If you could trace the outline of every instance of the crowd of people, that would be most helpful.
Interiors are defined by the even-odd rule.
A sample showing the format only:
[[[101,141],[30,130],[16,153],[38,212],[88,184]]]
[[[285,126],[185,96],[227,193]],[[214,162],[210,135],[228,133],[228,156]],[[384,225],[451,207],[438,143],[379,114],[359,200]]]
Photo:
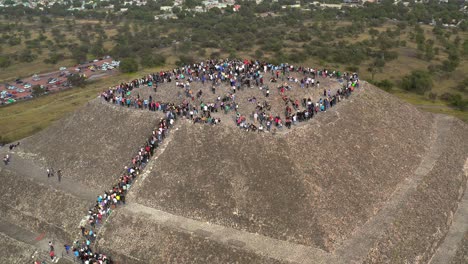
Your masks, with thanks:
[[[284,126],[291,130],[291,125],[295,125],[300,122],[308,121],[320,112],[325,112],[334,106],[344,98],[348,98],[354,90],[360,84],[356,81],[353,81],[348,84],[336,90],[336,93],[332,94],[330,89],[329,91],[324,90],[324,97],[315,102],[313,102],[311,98],[303,98],[300,104],[298,99],[294,100],[290,99],[287,97],[282,97],[285,103],[284,122],[280,115],[274,115],[267,110],[270,110],[266,101],[263,104],[257,103],[256,110],[251,115],[252,122],[249,122],[246,116],[236,113],[236,123],[238,127],[247,131],[260,132],[271,131],[273,126],[275,132],[277,128],[281,130]]]
[[[236,98],[236,92],[253,85],[262,88],[267,99],[270,92],[268,87],[264,88],[264,74],[271,73],[270,83],[285,79],[291,82],[300,83],[301,88],[319,87],[318,77],[345,77],[345,85],[333,93],[329,90],[324,90],[324,98],[314,102],[309,98],[304,98],[300,101],[289,98],[285,95],[285,90],[290,89],[286,83],[279,87],[279,92],[285,104],[285,126],[290,128],[292,124],[308,120],[319,112],[323,112],[332,107],[350,94],[353,90],[359,86],[359,80],[357,74],[343,74],[339,72],[301,67],[296,67],[286,64],[277,66],[256,61],[224,60],[219,61],[210,60],[196,64],[189,65],[169,71],[163,71],[120,84],[101,93],[101,98],[106,102],[124,107],[164,112],[164,116],[143,146],[138,149],[137,153],[119,177],[114,186],[97,197],[95,204],[90,208],[84,219],[80,222],[81,238],[77,240],[70,246],[65,245],[67,252],[71,251],[76,258],[84,264],[105,263],[113,263],[112,259],[107,255],[93,251],[92,246],[96,239],[97,232],[102,224],[117,206],[125,204],[125,197],[134,180],[144,168],[158,147],[167,136],[176,119],[182,117],[191,120],[195,123],[219,124],[222,120],[212,117],[212,113],[235,111],[236,115],[236,123],[240,128],[253,131],[269,131],[272,126],[280,128],[284,125],[281,116],[268,113],[271,107],[267,100],[262,103],[254,97],[250,98],[248,102],[257,104],[255,112],[251,114],[252,123],[248,122],[246,117],[238,112],[239,107]],[[151,95],[145,99],[131,93],[133,89],[143,86],[149,87],[156,91],[161,84],[174,82],[176,86],[184,90],[185,96],[180,103],[162,102],[155,100]],[[191,84],[194,80],[204,84],[210,82],[213,95],[222,83],[229,84],[231,91],[223,97],[219,96],[212,102],[206,103],[201,101],[198,107],[194,105],[195,97],[199,99],[204,94],[201,90],[195,93],[191,89]],[[302,79],[291,78],[288,72],[297,72],[305,74]]]
[[[144,145],[139,148],[136,155],[132,159],[129,165],[125,166],[123,172],[119,177],[114,186],[97,197],[96,201],[92,207],[88,210],[87,214],[80,223],[81,239],[76,240],[67,250],[72,252],[75,258],[84,264],[105,263],[109,264],[113,262],[111,258],[105,254],[93,251],[92,246],[96,239],[97,232],[106,217],[108,217],[117,206],[124,205],[126,201],[125,197],[135,179],[145,167],[150,159],[154,154],[154,152],[167,136],[176,116],[172,110],[167,110],[164,117],[159,122],[157,127],[148,138]]]
[[[270,131],[272,125],[280,129],[284,126],[291,128],[291,124],[308,120],[319,112],[324,112],[345,98],[349,96],[352,91],[359,86],[358,74],[342,73],[338,71],[320,70],[301,66],[297,67],[287,64],[275,65],[263,62],[242,60],[208,60],[203,62],[188,65],[168,71],[162,71],[158,73],[150,74],[126,83],[122,83],[103,92],[101,96],[105,101],[121,106],[154,111],[165,111],[170,108],[179,116],[183,116],[197,123],[219,124],[221,119],[212,117],[213,113],[221,112],[228,113],[232,111],[236,113],[235,122],[241,128],[253,131]],[[258,86],[267,99],[271,93],[268,86],[264,84],[264,75],[271,75],[270,82],[286,81],[278,87],[279,93],[285,104],[285,113],[284,118],[278,113],[269,113],[267,108],[263,107],[259,104],[255,112],[250,114],[250,121],[247,116],[239,113],[239,105],[236,99],[236,91],[242,90],[246,87]],[[343,87],[332,93],[330,89],[324,90],[323,97],[314,102],[310,98],[302,100],[302,110],[298,99],[294,100],[288,97],[285,92],[292,89],[288,82],[297,83],[303,90],[311,87],[320,88],[320,82],[317,78],[328,78],[334,77],[344,81]],[[151,94],[148,98],[141,98],[139,94],[132,94],[133,89],[143,87],[152,87],[156,90],[162,83],[175,83],[175,87],[181,89],[177,93],[181,103],[171,103],[156,101]],[[223,97],[219,96],[214,101],[210,102],[201,101],[199,106],[194,105],[195,98],[200,101],[203,94],[202,90],[195,92],[192,88],[192,82],[210,83],[213,95],[223,83],[231,89]],[[292,77],[293,72],[302,74],[302,78]],[[251,99],[256,101],[255,97]]]

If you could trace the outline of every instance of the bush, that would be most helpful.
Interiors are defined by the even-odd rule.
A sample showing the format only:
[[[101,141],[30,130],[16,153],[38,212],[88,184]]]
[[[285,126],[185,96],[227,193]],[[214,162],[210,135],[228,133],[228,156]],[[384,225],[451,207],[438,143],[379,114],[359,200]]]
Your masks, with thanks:
[[[221,57],[221,53],[217,51],[214,51],[216,52],[212,52],[210,55],[211,60],[212,59],[216,59]]]
[[[461,111],[466,111],[468,108],[468,100],[464,100],[461,95],[457,94],[453,95],[452,95],[449,102],[451,106]]]
[[[351,72],[359,72],[359,67],[357,66],[346,66],[345,70]]]
[[[197,53],[199,56],[204,57],[206,56],[206,50],[204,48],[200,48]]]
[[[0,68],[6,68],[11,65],[11,61],[9,57],[7,56],[0,56]]]
[[[387,79],[385,79],[381,81],[376,84],[379,87],[385,90],[385,91],[389,91],[394,87],[394,83]]]
[[[124,58],[126,59],[122,59],[120,64],[119,67],[121,72],[126,73],[130,73],[138,71],[138,64],[136,60],[132,58]]]
[[[463,78],[465,79],[455,87],[456,89],[464,93],[468,93],[468,77],[465,77],[467,78]]]
[[[196,63],[195,62],[195,58],[194,60],[193,56],[187,55],[181,55],[176,63],[176,65],[180,67],[181,66],[192,64]]]
[[[468,100],[464,100],[460,94],[457,94],[445,93],[441,95],[440,98],[441,99],[448,102],[450,106],[451,106],[461,111],[466,111],[468,108]]]
[[[31,50],[27,49],[25,49],[20,53],[18,58],[20,62],[31,62],[35,60],[37,56],[33,54],[32,54]]]
[[[60,53],[50,53],[49,56],[49,58],[44,59],[44,62],[48,64],[55,64],[60,61],[64,59],[64,55]]]
[[[424,94],[426,92],[431,91],[433,84],[432,78],[430,74],[428,72],[420,70],[415,70],[410,74],[403,77],[401,84],[401,88],[408,91],[413,92],[420,94]]]
[[[452,94],[447,92],[444,93],[439,96],[439,97],[441,100],[446,101],[450,101],[450,99],[452,96]]]
[[[165,63],[165,57],[159,54],[155,54],[153,55],[148,56],[144,57],[141,57],[141,65],[144,67],[154,67],[163,66]]]
[[[86,77],[84,75],[78,74],[72,74],[67,77],[67,81],[68,81],[70,85],[78,87],[84,87],[85,85]]]
[[[42,89],[40,85],[34,85],[33,87],[32,85],[31,92],[32,90],[31,94],[33,97],[37,97],[42,95],[45,92],[44,89]]]

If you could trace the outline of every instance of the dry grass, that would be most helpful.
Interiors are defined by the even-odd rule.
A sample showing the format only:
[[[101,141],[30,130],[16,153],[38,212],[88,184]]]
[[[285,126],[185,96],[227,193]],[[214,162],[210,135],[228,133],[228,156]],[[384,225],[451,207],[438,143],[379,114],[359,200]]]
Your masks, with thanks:
[[[55,121],[76,110],[76,109],[95,97],[99,96],[100,92],[109,87],[119,83],[128,81],[134,78],[140,77],[145,74],[152,73],[161,70],[160,67],[143,70],[137,73],[129,74],[118,74],[101,79],[90,83],[84,88],[76,88],[26,101],[2,107],[0,107],[0,135],[10,141],[14,141],[31,135],[45,128]],[[173,67],[173,65],[168,65],[163,69]]]
[[[42,129],[55,120],[59,119],[96,95],[105,87],[149,73],[160,69],[146,69],[134,74],[119,74],[111,78],[97,81],[82,89],[74,89],[51,95],[34,100],[0,108],[0,135],[11,140],[19,139],[32,134]],[[375,79],[379,80],[388,79],[396,83],[413,70],[418,69],[426,69],[431,64],[440,64],[442,60],[446,58],[446,54],[441,50],[441,55],[431,62],[418,59],[413,55],[417,53],[415,44],[408,40],[408,34],[404,32],[399,39],[407,41],[407,47],[398,47],[399,59],[387,63],[384,72],[376,74]],[[35,73],[42,73],[56,70],[61,66],[69,66],[75,64],[73,60],[67,59],[55,65],[46,64],[42,61],[48,56],[49,51],[44,51],[35,61],[30,63],[16,63],[8,68],[0,71],[0,82],[6,82],[19,77],[21,78],[29,76]],[[416,105],[426,111],[450,114],[468,122],[468,112],[463,112],[452,109],[443,101],[432,102],[427,97],[404,92],[396,88],[392,92],[401,99]],[[439,95],[446,92],[458,93],[452,88],[462,80],[468,70],[468,61],[464,58],[456,71],[447,79],[436,79],[433,91]],[[310,65],[344,70],[347,65],[335,63],[328,63],[319,59],[311,58],[304,62],[303,65]],[[167,57],[165,69],[171,68],[179,58],[179,54],[173,54],[171,47],[158,51]],[[103,27],[109,37],[104,46],[109,49],[113,46],[111,37],[117,34],[118,30],[114,25],[103,23]],[[65,34],[67,39],[72,39],[76,37],[75,30],[67,31],[65,22],[61,23],[55,23],[55,27],[61,28],[61,32]],[[23,50],[26,46],[24,38],[22,44],[11,47],[5,44],[3,52],[12,53]],[[26,25],[31,27],[31,39],[37,38],[39,34],[39,28],[38,24],[22,22]],[[367,71],[368,62],[359,66],[362,79],[370,79],[372,75]],[[244,58],[253,58],[256,46],[251,51],[237,52],[238,56]],[[371,38],[367,31],[354,39],[346,39],[351,42],[360,41]],[[422,26],[428,38],[435,39],[430,26]],[[77,25],[99,23],[95,21],[76,21]],[[390,27],[394,29],[396,25],[385,25],[377,30],[383,31]],[[45,35],[52,40],[51,28],[47,28]],[[220,50],[207,48],[206,52],[208,58],[211,53]],[[468,38],[468,33],[459,33],[463,40]],[[347,25],[346,23],[336,23],[337,27]],[[68,55],[68,49],[58,51]],[[221,57],[226,57],[229,55],[220,51]],[[266,57],[274,54],[265,52]],[[195,57],[199,57],[195,52]],[[464,98],[468,97],[465,93]]]
[[[56,64],[45,64],[43,60],[49,57],[49,51],[47,46],[41,49],[42,54],[38,54],[37,50],[33,48],[32,52],[38,57],[32,62],[15,62],[9,67],[0,71],[0,82],[7,82],[17,78],[22,78],[31,76],[38,73],[44,73],[58,70],[59,67],[75,65],[77,63],[72,59],[70,57],[70,52],[67,48],[54,50],[55,52],[64,54],[67,59],[62,60]],[[47,27],[43,35],[47,37],[46,41],[40,42],[42,46],[46,45],[47,40],[52,40],[54,43],[54,38],[51,32],[53,28],[58,28],[64,36],[64,44],[70,44],[75,43],[79,44],[79,40],[77,40],[77,33],[84,24],[97,24],[99,20],[90,20],[83,21],[77,20],[75,30],[69,31],[64,19],[57,18],[54,22],[53,26]],[[20,33],[22,40],[21,44],[13,46],[6,44],[2,45],[2,53],[7,54],[13,54],[21,52],[27,48],[26,41],[37,39],[40,35],[41,31],[38,23],[34,23],[22,21],[22,22],[30,31],[31,36],[28,40]],[[111,49],[113,45],[112,37],[116,35],[118,31],[115,26],[103,24],[103,28],[108,38],[103,44],[104,48]],[[10,21],[0,20],[0,22],[7,23]]]

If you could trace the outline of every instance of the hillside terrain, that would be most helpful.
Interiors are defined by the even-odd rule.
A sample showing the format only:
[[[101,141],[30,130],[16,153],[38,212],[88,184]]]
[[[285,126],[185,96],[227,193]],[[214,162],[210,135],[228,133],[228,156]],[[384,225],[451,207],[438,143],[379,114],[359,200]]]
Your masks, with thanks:
[[[310,120],[264,133],[242,130],[235,125],[235,111],[212,113],[222,121],[217,125],[197,123],[179,116],[169,135],[129,191],[126,204],[116,208],[100,229],[95,248],[122,263],[147,263],[158,262],[181,263],[337,263],[428,262],[448,237],[461,246],[453,261],[463,254],[462,237],[450,231],[463,207],[468,175],[465,166],[468,157],[467,124],[455,118],[423,112],[362,80],[361,85],[348,97],[343,97],[336,106],[319,112]],[[0,167],[2,201],[0,207],[6,214],[1,216],[0,234],[6,238],[5,246],[26,256],[30,247],[45,250],[43,242],[50,239],[62,244],[75,240],[80,232],[78,225],[98,195],[111,188],[155,128],[164,113],[111,104],[99,97],[46,129],[21,141],[21,145],[10,151],[6,148],[1,148],[1,155],[11,154],[11,163]],[[268,102],[272,114],[284,116],[284,95],[293,100],[310,97],[315,101],[323,96],[323,89],[334,91],[343,85],[335,78],[319,78],[321,87],[302,88],[293,81],[284,81],[292,88],[281,93],[277,88],[281,83],[270,83],[271,96],[266,97],[263,89],[246,87],[235,93],[240,113],[251,123],[256,103]],[[132,90],[129,96],[146,98],[150,95],[159,102],[184,102],[183,90],[172,82],[159,85],[157,92],[145,86]],[[229,92],[230,88],[222,84],[212,94],[210,86],[195,82],[190,85],[193,91],[203,90],[200,98],[189,99],[194,106],[215,101]],[[63,171],[63,181],[47,177],[46,170],[49,166]]]
[[[98,100],[94,100],[89,102],[83,107],[66,118],[55,123],[44,131],[22,141],[22,149],[23,155],[30,157],[41,167],[45,173],[46,168],[62,169],[64,179],[74,179],[95,189],[102,189],[107,188],[113,184],[117,175],[123,171],[124,167],[136,152],[137,146],[144,145],[148,136],[159,120],[158,114],[146,111],[132,111],[132,109],[118,108],[105,104]]]
[[[162,153],[155,158],[147,171],[130,192],[128,206],[111,220],[98,244],[101,249],[109,250],[121,259],[135,264],[156,258],[142,249],[125,249],[121,246],[113,247],[113,241],[120,245],[126,239],[134,239],[150,245],[153,240],[139,227],[152,221],[159,228],[150,236],[165,237],[166,227],[175,234],[191,234],[192,240],[203,239],[229,246],[217,252],[220,257],[234,249],[242,249],[283,262],[312,263],[344,263],[348,260],[370,263],[428,260],[443,240],[466,186],[467,176],[463,169],[468,149],[462,138],[466,131],[466,124],[452,118],[427,114],[369,85],[353,95],[350,99],[305,124],[275,135],[244,132],[227,125],[216,126],[194,125],[182,120]],[[196,263],[217,263],[203,257],[204,251],[192,253]],[[285,243],[290,249],[290,253],[272,249],[276,243]],[[172,246],[168,259],[177,259],[181,251]],[[172,237],[170,244],[183,244],[186,238]],[[255,234],[259,241],[252,245],[250,234]],[[130,219],[133,224],[122,226],[123,219]]]
[[[137,201],[145,205],[186,217],[208,221],[307,245],[313,245],[332,251],[334,242],[344,238],[360,223],[364,223],[390,195],[398,182],[410,176],[422,158],[414,153],[424,153],[431,136],[431,118],[429,114],[411,111],[412,107],[386,97],[384,93],[369,87],[341,106],[316,118],[310,123],[293,130],[283,136],[252,134],[225,127],[193,127],[187,124],[174,134],[174,139],[163,154],[158,158],[158,169],[146,179],[137,196]]]
[[[0,81],[4,84],[13,84],[17,78],[31,77],[35,73],[56,71],[63,66],[71,66],[108,55],[123,61],[130,62],[131,68],[121,69],[123,73],[134,72],[157,72],[161,67],[170,68],[209,58],[253,58],[278,64],[283,62],[342,71],[358,71],[361,77],[425,111],[452,115],[467,121],[467,90],[468,20],[464,3],[457,1],[446,2],[430,1],[423,3],[395,4],[391,1],[381,1],[354,7],[343,5],[343,9],[319,7],[307,1],[300,3],[305,9],[282,9],[281,5],[289,3],[282,0],[278,2],[262,2],[242,1],[239,13],[227,7],[224,13],[215,8],[199,13],[184,4],[173,14],[177,19],[159,20],[154,24],[154,16],[161,14],[160,6],[170,3],[160,2],[134,7],[117,14],[108,9],[73,11],[61,10],[60,5],[50,6],[41,11],[20,7],[7,7],[0,9],[0,24],[3,34],[0,43]],[[70,91],[64,95],[71,100],[59,103],[61,107],[53,107],[55,98],[42,98],[33,105],[48,106],[46,111],[42,107],[30,109],[30,104],[12,108],[0,108],[0,115],[6,117],[0,120],[0,142],[11,142],[37,132],[87,101],[91,92],[93,97],[96,86],[94,81],[87,88]],[[421,90],[404,87],[401,83],[414,72],[424,72],[434,85],[423,85]],[[130,79],[136,75],[120,74],[116,78]],[[108,82],[100,80],[101,88],[108,87]],[[11,122],[15,118],[26,122]],[[16,130],[22,133],[11,133]]]

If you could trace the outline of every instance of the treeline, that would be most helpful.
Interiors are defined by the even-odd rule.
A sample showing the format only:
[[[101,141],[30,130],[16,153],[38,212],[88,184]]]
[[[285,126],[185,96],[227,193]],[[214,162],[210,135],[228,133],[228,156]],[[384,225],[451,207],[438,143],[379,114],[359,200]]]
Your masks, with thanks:
[[[395,5],[393,0],[383,0],[379,3],[366,3],[360,7],[349,7],[345,6],[341,9],[327,8],[323,9],[312,4],[313,0],[302,0],[300,5],[310,11],[301,11],[301,19],[330,20],[344,19],[354,21],[371,21],[375,27],[389,19],[395,19],[399,21],[405,21],[412,24],[421,22],[428,24],[434,21],[443,24],[448,24],[464,20],[459,26],[461,30],[468,30],[468,21],[466,21],[466,15],[461,9],[464,2],[460,0],[451,0],[446,3],[442,3],[437,0],[429,0],[423,4],[412,2],[406,7],[402,2]],[[85,10],[67,10],[71,7],[81,7],[82,1],[75,0],[73,1],[66,1],[62,4],[56,3],[51,6],[40,6],[43,10],[25,7],[21,5],[15,6],[8,6],[0,8],[0,13],[8,19],[15,19],[32,16],[45,16],[49,15],[63,17],[72,16],[76,18],[104,19],[121,21],[123,17],[130,19],[153,21],[154,16],[161,13],[161,6],[173,6],[173,0],[163,0],[159,1],[149,0],[145,6],[125,5],[123,0],[99,1],[94,8],[90,5],[85,5]],[[241,6],[240,13],[249,16],[270,12],[282,15],[290,11],[289,9],[283,9],[281,5],[296,4],[293,0],[265,0],[258,4],[253,1],[237,1]],[[190,10],[197,5],[202,5],[200,0],[186,0],[184,5],[174,10],[179,18],[200,15]],[[232,8],[225,8],[224,13],[228,15],[233,13]],[[125,7],[129,9],[124,13],[119,13],[120,9]],[[215,8],[215,13],[221,13],[221,10]],[[114,9],[103,9],[112,5]]]
[[[202,13],[195,13],[188,9],[200,4],[198,0],[186,1],[183,7],[172,10],[179,19],[154,21],[154,14],[160,14],[160,6],[172,5],[172,0],[150,1],[145,7],[130,6],[125,13],[114,12],[123,7],[123,1],[114,0],[107,2],[101,2],[97,8],[83,11],[66,11],[70,3],[62,6],[57,4],[43,10],[26,8],[21,6],[1,8],[0,12],[7,22],[0,23],[0,67],[6,68],[13,63],[34,61],[43,52],[49,52],[43,62],[55,64],[66,58],[71,58],[79,64],[91,57],[98,57],[109,54],[122,61],[121,69],[128,72],[135,71],[140,67],[152,67],[164,65],[167,54],[176,55],[178,64],[190,62],[200,58],[225,56],[236,57],[242,54],[276,63],[286,62],[302,63],[310,59],[318,60],[323,64],[341,64],[351,71],[368,71],[372,78],[384,71],[387,63],[398,58],[397,49],[411,44],[416,46],[416,57],[431,63],[428,68],[416,73],[418,78],[428,76],[432,78],[451,74],[458,68],[463,58],[468,57],[468,41],[459,37],[459,32],[468,30],[467,15],[460,10],[460,2],[454,0],[444,4],[434,0],[424,4],[396,5],[391,1],[385,0],[378,4],[366,3],[363,7],[336,9],[322,9],[310,5],[310,10],[282,9],[280,5],[296,3],[295,1],[283,0],[276,2],[268,0],[256,5],[255,1],[240,1],[241,8],[238,13],[229,8],[224,11],[214,8]],[[76,18],[98,19],[101,23],[76,25]],[[420,93],[428,93],[431,89],[422,91],[417,86],[398,84],[405,89]],[[430,34],[426,33],[420,23],[437,23]],[[386,79],[376,84],[390,90],[395,84]],[[11,54],[1,52],[4,46],[23,48]],[[460,22],[457,28],[445,28],[441,24],[449,23]],[[108,36],[108,29],[117,30],[116,35]],[[109,4],[114,5],[114,10],[101,9]],[[313,1],[301,1],[304,7]],[[81,2],[74,1],[72,5],[77,7]],[[361,35],[369,36],[358,40]],[[33,31],[29,24],[35,24]]]

